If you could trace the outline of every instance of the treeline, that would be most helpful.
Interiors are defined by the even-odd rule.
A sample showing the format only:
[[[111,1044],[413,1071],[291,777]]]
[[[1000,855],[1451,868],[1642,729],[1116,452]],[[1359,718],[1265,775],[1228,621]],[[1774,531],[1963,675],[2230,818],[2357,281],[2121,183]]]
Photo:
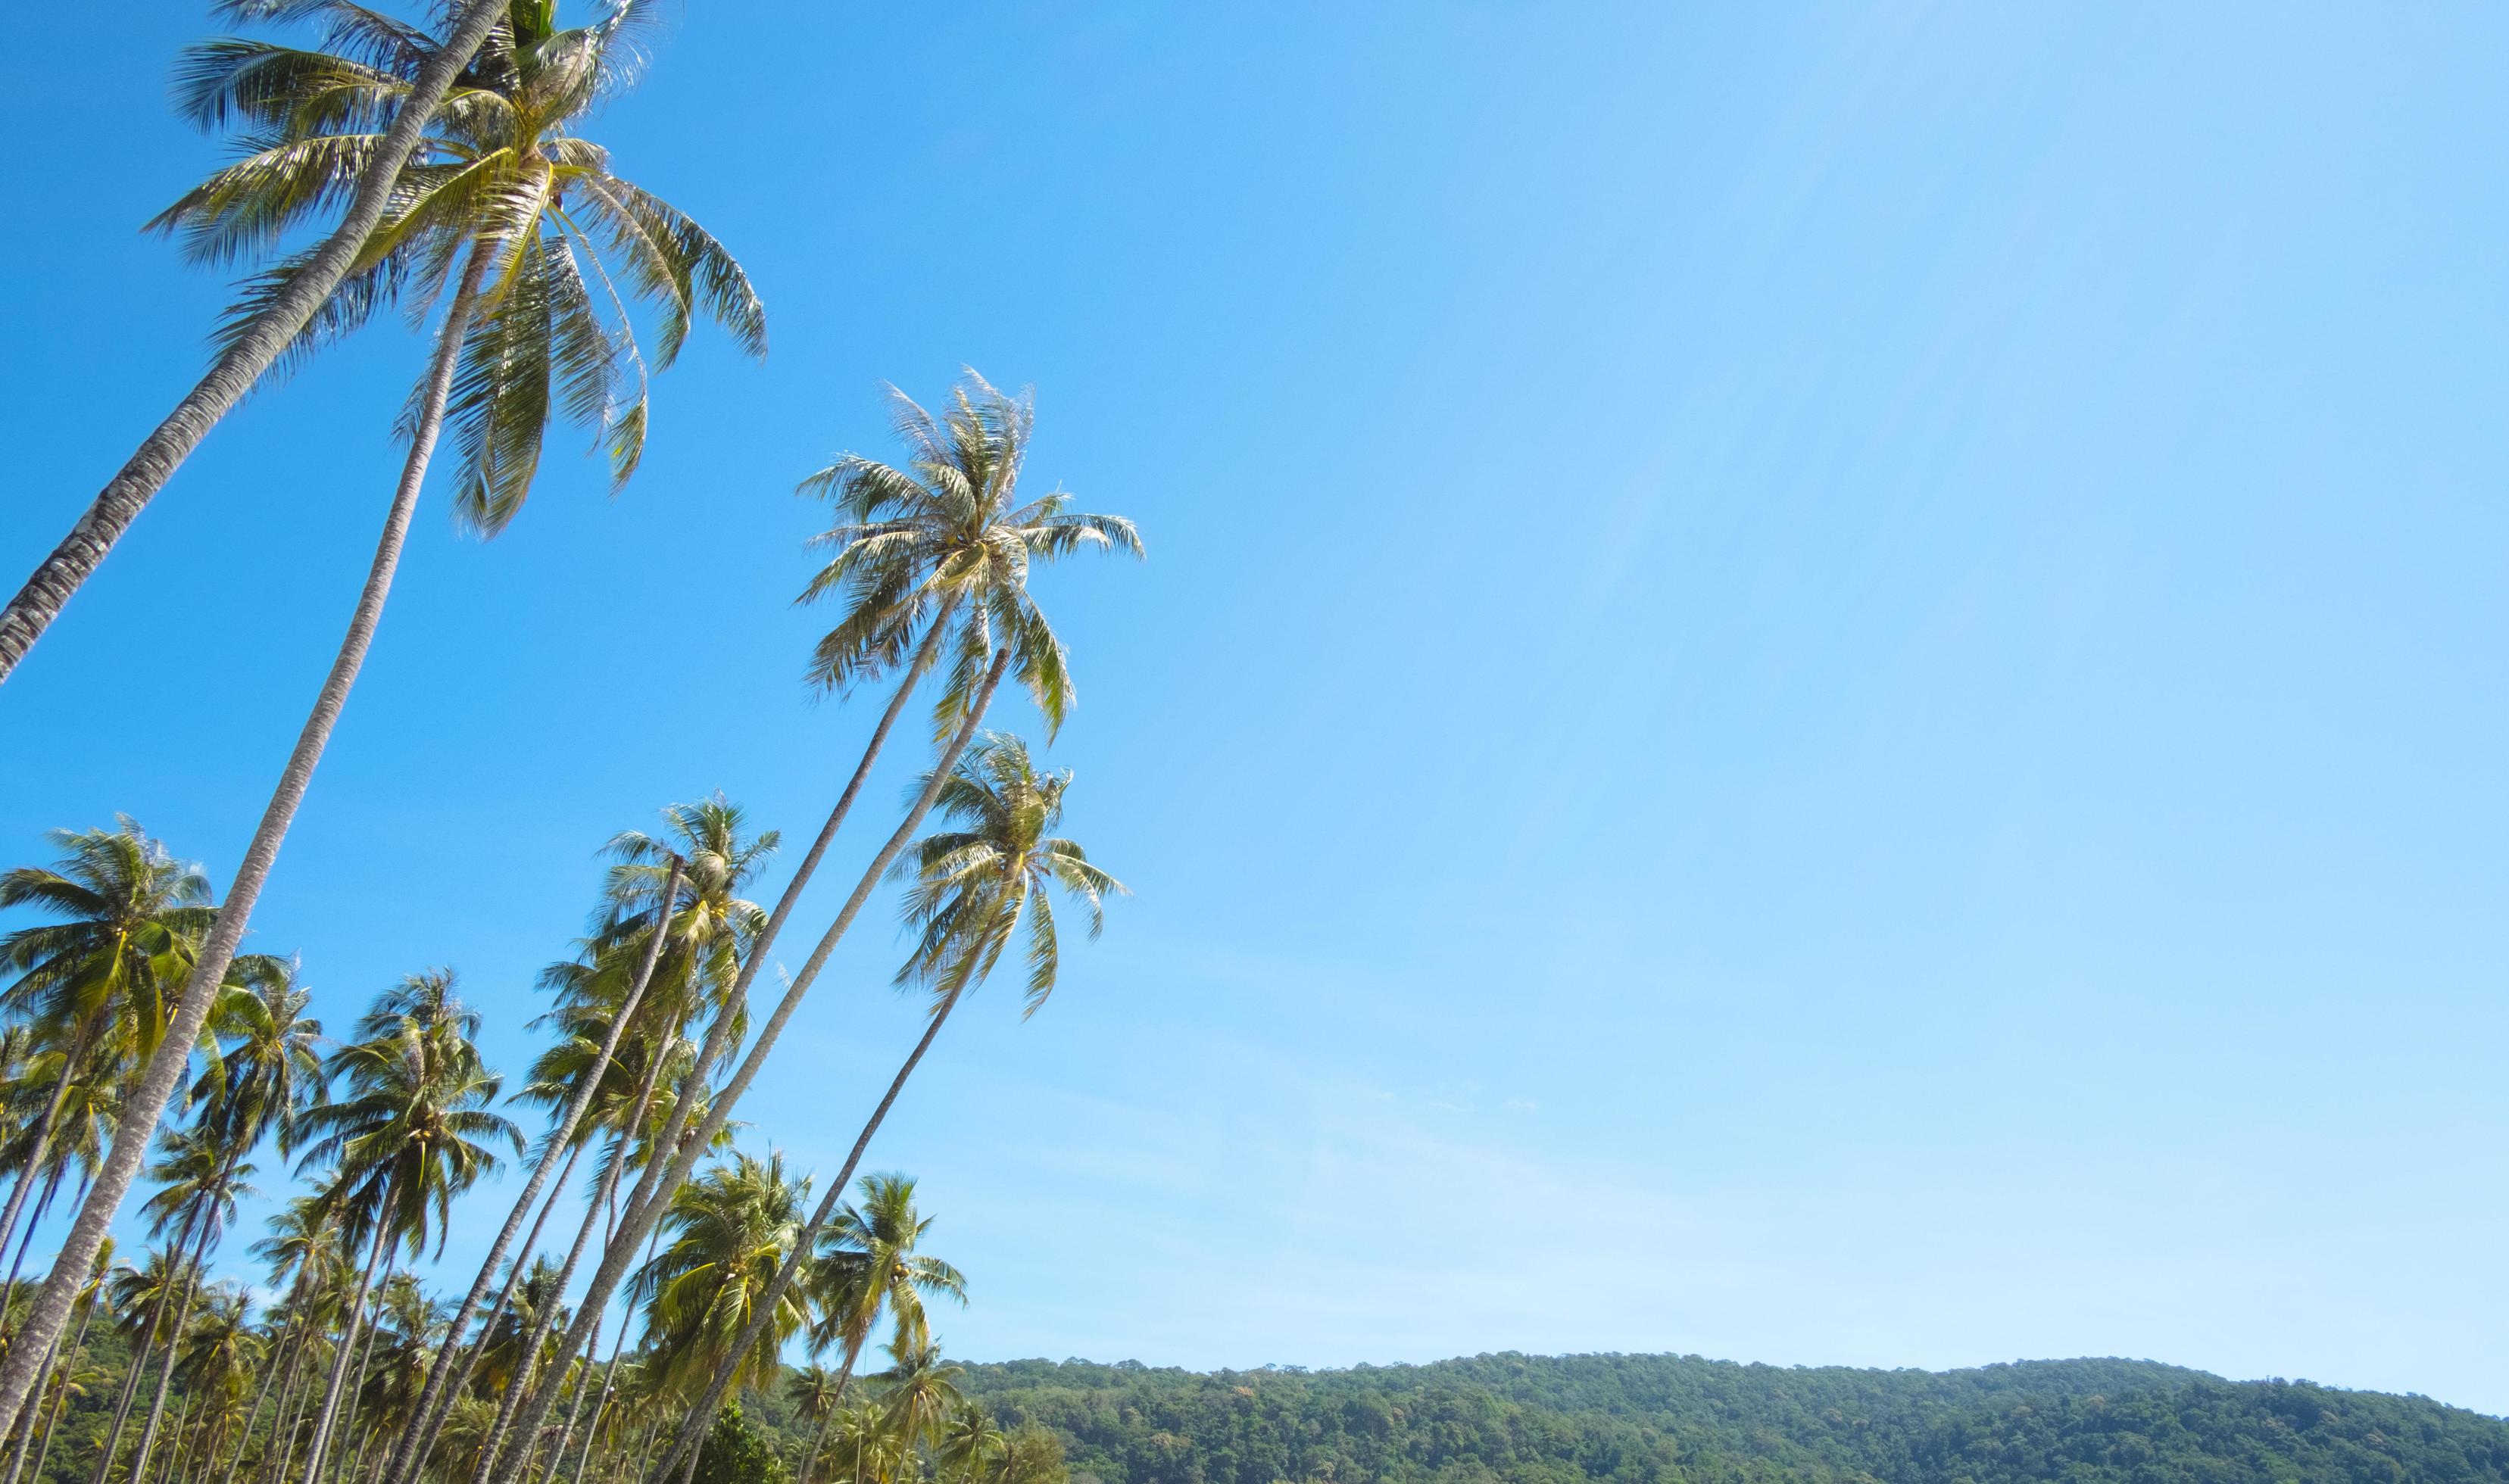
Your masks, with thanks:
[[[1746,1365],[1659,1354],[1544,1357],[1499,1354],[1422,1365],[1309,1373],[1279,1370],[1212,1373],[1042,1360],[972,1367],[964,1385],[1008,1426],[1045,1427],[1063,1438],[1074,1478],[1104,1484],[2293,1484],[2509,1480],[2509,1423],[2419,1398],[2335,1390],[2303,1382],[2234,1383],[2179,1367],[2108,1359],[2039,1362],[1940,1373]]]

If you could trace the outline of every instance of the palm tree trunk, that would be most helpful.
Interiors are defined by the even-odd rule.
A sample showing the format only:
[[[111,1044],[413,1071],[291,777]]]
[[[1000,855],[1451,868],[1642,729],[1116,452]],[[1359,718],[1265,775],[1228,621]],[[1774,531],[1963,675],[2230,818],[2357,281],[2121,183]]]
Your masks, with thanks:
[[[24,1419],[25,1425],[18,1430],[11,1453],[4,1484],[17,1484],[24,1462],[38,1428],[40,1407],[27,1410]],[[55,1355],[47,1354],[45,1367],[39,1374],[37,1396],[42,1396],[41,1388],[45,1377],[49,1376]]]
[[[411,448],[353,617],[326,679],[186,983],[165,1041],[126,1103],[107,1159],[75,1221],[27,1320],[33,1343],[0,1360],[0,1428],[14,1422],[31,1384],[34,1359],[23,1351],[40,1350],[61,1326],[72,1300],[156,1132],[159,1120],[189,1061],[185,1051],[198,1043],[210,1007],[377,630],[432,451],[441,430],[459,350],[468,323],[491,244],[474,245],[433,352]],[[488,24],[499,8],[476,0],[465,13],[464,29]]]
[[[281,1410],[284,1420],[283,1430],[276,1429],[268,1455],[255,1468],[255,1484],[264,1479],[281,1477],[292,1465],[297,1438],[310,1419],[307,1415],[313,1390],[311,1374],[306,1374],[292,1395],[282,1395]],[[300,1359],[316,1359],[316,1333],[308,1327],[300,1342]]]
[[[597,1056],[580,1083],[460,1307],[433,1357],[415,1413],[421,1424],[406,1430],[385,1468],[384,1477],[397,1484],[423,1458],[436,1428],[426,1420],[450,1402],[449,1364],[513,1236],[537,1200],[547,1175],[550,1160],[560,1146],[568,1149],[564,1169],[570,1175],[581,1146],[574,1136],[647,990],[665,943],[686,870],[686,862],[674,852],[658,919],[626,998],[614,1017]],[[523,1261],[518,1254],[514,1271],[519,1275]]]
[[[65,1409],[69,1384],[83,1360],[85,1336],[101,1302],[100,1295],[82,1312],[70,1348],[68,1359],[61,1371],[61,1381],[55,1400],[44,1423],[43,1436],[36,1452],[33,1478],[39,1484],[43,1479],[51,1446],[61,1413]]]
[[[333,1359],[323,1400],[307,1451],[304,1484],[320,1484],[322,1464],[338,1419],[342,1392],[357,1348],[356,1342],[373,1275],[391,1233],[388,1218],[393,1202],[388,1198],[379,1204],[375,1215],[375,1234],[356,1290],[348,1310],[342,1339]]]
[[[666,1478],[684,1458],[692,1464],[742,1358],[760,1343],[777,1308],[810,1255],[818,1234],[840,1205],[866,1149],[908,1081],[965,990],[953,988],[933,1009],[926,1028],[898,1070],[806,1224],[803,1226],[744,1329],[715,1372],[697,1404],[685,1416],[678,1438],[659,1474]],[[848,1379],[853,1355],[849,1351]]]
[[[46,1162],[55,1126],[85,1053],[86,1036],[82,1032],[74,1046],[63,1053],[61,1069],[48,1101],[33,1128],[29,1149],[5,1209],[0,1209],[0,1249],[5,1249],[16,1232],[26,1199]],[[13,1266],[9,1292],[14,1292],[16,1271]],[[78,1269],[84,1281],[85,1268]]]
[[[140,1343],[133,1351],[123,1391],[94,1467],[92,1484],[103,1484],[118,1447],[119,1439],[151,1358],[169,1296],[161,1291],[150,1307],[149,1320],[143,1329]],[[198,1212],[187,1218],[174,1250],[178,1253],[189,1245]],[[169,1283],[178,1282],[183,1265],[177,1260],[169,1263]]]
[[[26,1222],[24,1231],[20,1237],[5,1283],[0,1285],[0,1295],[14,1296],[18,1291],[19,1275],[32,1241],[52,1204],[66,1170],[65,1165],[56,1162],[47,1173],[43,1194],[37,1199],[33,1212]]]
[[[169,1347],[169,1356],[131,1469],[134,1484],[143,1480],[167,1402],[189,1314],[205,1272],[206,1254],[218,1229],[213,1219],[203,1219],[187,1265],[178,1269],[182,1283],[174,1326]],[[218,1198],[215,1192],[221,1188],[241,1151],[234,1151],[222,1159],[205,1208],[212,1212]]]
[[[838,1413],[837,1404],[832,1400],[821,1420],[797,1478],[799,1484],[809,1484],[816,1460],[822,1450],[826,1436]]]
[[[615,1391],[616,1376],[623,1352],[624,1344],[633,1317],[632,1303],[622,1315],[611,1356],[604,1370],[602,1388],[591,1422],[587,1427],[583,1453],[580,1459],[574,1484],[580,1484],[594,1448],[601,1423]],[[647,1261],[651,1261],[654,1244],[659,1234],[657,1227],[654,1237],[648,1239]]]
[[[288,1357],[282,1362],[264,1366],[251,1402],[239,1426],[234,1452],[221,1475],[221,1484],[232,1484],[248,1445],[253,1426],[258,1420],[263,1400],[269,1396],[275,1384],[283,1398],[286,1390],[285,1379],[292,1377],[296,1352],[286,1344],[290,1336],[281,1341],[281,1347],[288,1349]],[[269,1358],[276,1362],[280,1358],[275,1352]],[[274,1416],[274,1431],[279,1419]]]
[[[374,156],[361,171],[344,218],[298,273],[242,330],[206,375],[152,432],[0,613],[0,683],[7,677],[138,514],[207,433],[258,382],[343,280],[388,208],[393,192],[448,88],[506,9],[504,0],[469,0],[444,45],[423,64]]]
[[[367,1321],[365,1334],[354,1379],[346,1399],[343,1427],[356,1430],[359,1438],[358,1455],[360,1461],[370,1430],[357,1426],[373,1349],[380,1332],[383,1314],[384,1288],[389,1282],[393,1264],[389,1256],[385,1262],[381,1281],[375,1285],[375,1312]],[[344,1474],[336,1465],[333,1473],[334,1484],[339,1484],[343,1477],[354,1481],[356,1471],[353,1465]]]
[[[868,868],[836,919],[792,983],[730,1082],[711,1099],[706,1118],[695,1136],[679,1143],[664,1172],[659,1157],[650,1162],[619,1229],[595,1275],[565,1343],[564,1354],[577,1353],[666,1200],[687,1179],[698,1157],[718,1134],[825,961],[930,809],[943,784],[979,725],[1010,661],[1008,646],[998,649],[979,692],[914,804]],[[740,992],[767,955],[775,919],[770,917],[769,931],[762,934],[691,1073],[699,1076],[720,1057],[743,997]],[[555,1396],[544,1387],[535,1396],[528,1412],[534,1428],[543,1420]],[[674,1124],[685,1122],[695,1088],[690,1086],[674,1115]],[[491,1484],[512,1484],[512,1469],[501,1466]],[[775,911],[778,919],[788,909],[795,889],[789,885]],[[656,1154],[673,1147],[666,1141],[655,1145]]]

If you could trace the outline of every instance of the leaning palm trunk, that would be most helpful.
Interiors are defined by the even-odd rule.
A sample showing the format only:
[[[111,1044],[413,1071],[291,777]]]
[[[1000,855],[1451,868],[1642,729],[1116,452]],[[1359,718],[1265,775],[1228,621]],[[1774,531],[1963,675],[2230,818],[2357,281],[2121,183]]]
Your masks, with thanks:
[[[123,1391],[94,1466],[92,1484],[104,1484],[141,1381],[147,1371],[170,1295],[160,1290],[150,1307],[149,1320],[143,1329],[140,1342],[132,1353]],[[180,1283],[184,1268],[179,1254],[189,1247],[200,1212],[194,1212],[181,1227],[166,1282]]]
[[[687,865],[675,852],[661,901],[660,914],[624,1002],[615,1015],[595,1059],[583,1076],[462,1303],[432,1359],[414,1414],[420,1425],[406,1429],[383,1470],[384,1479],[398,1480],[424,1458],[436,1430],[426,1422],[441,1405],[448,1406],[455,1388],[446,1383],[468,1326],[525,1216],[536,1204],[548,1175],[551,1159],[561,1146],[569,1150],[564,1169],[570,1173],[582,1146],[574,1137],[631,1020],[640,1007],[669,934],[670,922]],[[524,1254],[515,1255],[514,1274],[521,1274]]]
[[[676,1144],[658,1142],[619,1229],[607,1251],[559,1352],[562,1362],[580,1353],[650,1226],[721,1131],[824,963],[931,808],[944,782],[974,735],[1012,657],[1007,643],[997,649],[976,696],[910,810],[871,863],[836,919],[798,973],[730,1082],[710,1099],[705,1121],[693,1137]],[[694,1067],[703,1069],[720,1057],[740,999],[735,995],[717,1017]],[[527,1436],[541,1425],[555,1397],[554,1388],[543,1385],[535,1393],[523,1425]],[[745,984],[765,956],[768,940],[763,934],[739,979]],[[489,1484],[511,1484],[516,1468],[509,1454]],[[675,1113],[674,1124],[684,1122],[696,1090],[690,1086]],[[782,914],[793,892],[790,887],[776,911]],[[667,1172],[657,1155],[671,1150]]]
[[[262,1403],[276,1386],[281,1401],[281,1409],[273,1417],[274,1441],[284,1413],[284,1403],[301,1350],[291,1333],[280,1342],[288,1354],[282,1363],[263,1367],[258,1387],[238,1429],[234,1451],[221,1476],[221,1484],[232,1484],[249,1445],[253,1426],[258,1420]],[[295,1286],[301,1292],[303,1285],[301,1278]]]
[[[15,1294],[18,1290],[19,1277],[26,1254],[37,1230],[51,1207],[66,1169],[64,1165],[56,1163],[47,1174],[43,1193],[36,1201],[33,1212],[18,1244],[5,1283],[0,1283],[0,1294]]]
[[[64,1051],[61,1069],[48,1100],[33,1129],[28,1151],[5,1209],[0,1209],[0,1250],[5,1250],[16,1231],[27,1198],[45,1165],[55,1129],[84,1054],[86,1036],[80,1035],[78,1044]],[[16,1271],[13,1267],[10,1290],[14,1292]]]
[[[346,277],[389,207],[393,190],[448,89],[507,9],[503,0],[470,0],[456,21],[445,46],[423,64],[373,157],[359,174],[344,218],[298,274],[244,324],[206,375],[137,450],[0,613],[0,682],[12,671],[146,504],[221,418],[270,370]],[[16,1399],[4,1409],[14,1418]]]
[[[806,1224],[802,1228],[743,1331],[716,1370],[698,1402],[685,1417],[672,1452],[658,1472],[667,1479],[680,1464],[692,1464],[741,1361],[760,1342],[776,1309],[807,1260],[820,1231],[837,1209],[868,1146],[914,1071],[928,1051],[964,991],[963,987],[949,991],[932,1010],[926,1029],[911,1051],[857,1137],[842,1167]],[[848,1380],[856,1352],[849,1348],[846,1363]]]
[[[373,1351],[382,1326],[383,1285],[389,1283],[393,1265],[388,1258],[376,1292],[376,1313],[368,1322],[357,1364],[344,1403],[343,1428],[358,1432],[359,1442],[354,1461],[344,1460],[334,1465],[334,1484],[345,1478],[354,1481],[361,1465],[368,1432],[357,1425]],[[341,1464],[346,1464],[345,1475]]]
[[[434,446],[441,431],[457,360],[488,263],[489,244],[474,244],[432,355],[409,454],[348,631],[183,990],[164,1042],[126,1104],[109,1154],[30,1313],[25,1331],[33,1343],[13,1349],[0,1366],[0,1428],[14,1422],[31,1385],[34,1356],[58,1329],[157,1129],[158,1121],[189,1063],[182,1050],[196,1045],[249,918],[375,635]]]
[[[622,1315],[610,1358],[604,1370],[601,1393],[591,1420],[586,1428],[584,1448],[578,1465],[574,1484],[580,1484],[591,1459],[603,1420],[615,1391],[617,1374],[633,1316],[631,1304]],[[658,1228],[647,1241],[646,1261],[650,1264],[659,1234]]]
[[[39,1415],[43,1409],[39,1407],[27,1411],[23,1419],[24,1425],[19,1429],[11,1451],[5,1484],[16,1484],[38,1428]],[[47,1354],[45,1368],[39,1377],[37,1395],[41,1399],[43,1378],[50,1376],[54,1354]],[[79,1338],[83,1341],[83,1326]]]
[[[691,1086],[707,1076],[728,1048],[730,1029],[775,940],[864,787],[897,721],[938,654],[960,600],[955,593],[943,601],[880,719],[853,772],[819,832],[791,877],[737,975],[723,1010],[711,1025],[703,1053],[690,1070]],[[651,1165],[630,1200],[621,1232],[650,1224],[647,1214],[659,1211],[655,1200],[666,1201],[686,1174],[656,1188]],[[655,1149],[675,1149],[697,1100],[683,1095]],[[636,1238],[613,1236],[613,1249],[632,1253]]]
[[[92,1302],[82,1316],[69,1351],[69,1358],[61,1374],[61,1384],[56,1390],[56,1395],[44,1422],[42,1439],[36,1450],[33,1478],[39,1481],[45,1477],[45,1467],[56,1428],[67,1401],[68,1381],[84,1357],[84,1338],[98,1304]]]
[[[322,1466],[338,1421],[344,1387],[357,1350],[357,1340],[373,1277],[391,1234],[387,1218],[393,1205],[388,1194],[379,1204],[375,1218],[376,1232],[346,1315],[341,1340],[333,1358],[323,1399],[308,1445],[304,1484],[319,1484]]]
[[[169,1397],[178,1353],[201,1279],[205,1276],[206,1255],[217,1230],[213,1219],[203,1219],[187,1267],[176,1271],[182,1284],[167,1361],[131,1468],[133,1481],[143,1481]],[[241,1150],[230,1153],[222,1162],[210,1188],[215,1192],[229,1176]],[[212,1206],[216,1201],[214,1193],[208,1198]]]

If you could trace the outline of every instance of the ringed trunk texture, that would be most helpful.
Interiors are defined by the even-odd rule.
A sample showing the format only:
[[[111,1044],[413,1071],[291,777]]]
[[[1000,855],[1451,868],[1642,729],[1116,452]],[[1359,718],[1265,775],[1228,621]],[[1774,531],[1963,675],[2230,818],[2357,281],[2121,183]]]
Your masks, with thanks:
[[[640,962],[628,995],[616,1015],[591,1067],[586,1071],[457,1312],[433,1358],[415,1412],[422,1425],[405,1430],[383,1470],[383,1478],[397,1484],[425,1456],[436,1428],[426,1425],[441,1399],[449,1398],[451,1362],[507,1247],[546,1183],[552,1158],[561,1147],[569,1150],[564,1167],[570,1173],[580,1149],[574,1136],[645,994],[659,959],[686,872],[686,862],[674,852],[657,923]],[[521,1272],[521,1256],[516,1257],[515,1270]]]
[[[423,65],[376,153],[359,175],[344,218],[296,277],[254,316],[205,376],[138,448],[0,613],[0,683],[6,679],[131,524],[217,422],[249,392],[342,281],[388,208],[393,188],[452,83],[506,9],[502,0],[468,0],[445,47]]]
[[[803,1227],[725,1363],[718,1367],[701,1398],[684,1419],[674,1449],[659,1473],[666,1478],[679,1462],[693,1462],[741,1359],[760,1342],[774,1312],[808,1259],[818,1235],[838,1207],[868,1146],[905,1086],[965,990],[955,989],[934,1008],[926,1029],[911,1051],[854,1142],[847,1157],[806,1224]]]
[[[165,1042],[131,1095],[104,1163],[30,1312],[24,1336],[32,1343],[13,1347],[0,1364],[0,1430],[15,1423],[31,1388],[37,1354],[61,1328],[71,1303],[157,1132],[160,1117],[189,1064],[183,1049],[195,1046],[281,847],[373,640],[398,563],[429,461],[441,428],[457,357],[486,264],[485,248],[474,246],[435,350],[413,444],[348,631],[183,990]]]
[[[932,806],[943,784],[978,728],[1012,656],[1007,645],[998,649],[974,702],[908,813],[864,872],[851,896],[793,981],[730,1081],[714,1096],[701,1129],[678,1146],[663,1176],[659,1158],[649,1162],[638,1195],[596,1274],[562,1348],[563,1356],[578,1354],[649,1228],[723,1127],[824,963]],[[739,1002],[736,996],[718,1017],[695,1067],[700,1071],[718,1055]],[[527,1430],[539,1428],[554,1399],[554,1389],[544,1386],[536,1391],[528,1412]],[[766,954],[768,940],[762,937],[740,978],[746,983]],[[500,1466],[491,1484],[512,1484],[511,1461]],[[683,1096],[679,1117],[685,1117],[690,1100]]]

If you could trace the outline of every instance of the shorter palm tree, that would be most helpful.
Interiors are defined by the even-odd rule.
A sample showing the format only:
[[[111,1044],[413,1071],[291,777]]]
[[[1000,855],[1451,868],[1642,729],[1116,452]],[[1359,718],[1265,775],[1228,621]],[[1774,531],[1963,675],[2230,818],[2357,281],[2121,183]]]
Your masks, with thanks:
[[[647,1296],[648,1341],[666,1388],[693,1389],[723,1369],[742,1391],[762,1388],[781,1374],[780,1351],[806,1318],[798,1295],[767,1293],[794,1246],[809,1182],[787,1175],[780,1151],[763,1159],[737,1152],[678,1192],[664,1220],[670,1239],[647,1268],[642,1286]]]
[[[964,1378],[964,1369],[944,1359],[935,1340],[899,1336],[890,1345],[891,1367],[875,1379],[881,1385],[878,1403],[883,1427],[892,1436],[912,1446],[936,1446],[951,1415],[968,1404],[957,1384]]]

